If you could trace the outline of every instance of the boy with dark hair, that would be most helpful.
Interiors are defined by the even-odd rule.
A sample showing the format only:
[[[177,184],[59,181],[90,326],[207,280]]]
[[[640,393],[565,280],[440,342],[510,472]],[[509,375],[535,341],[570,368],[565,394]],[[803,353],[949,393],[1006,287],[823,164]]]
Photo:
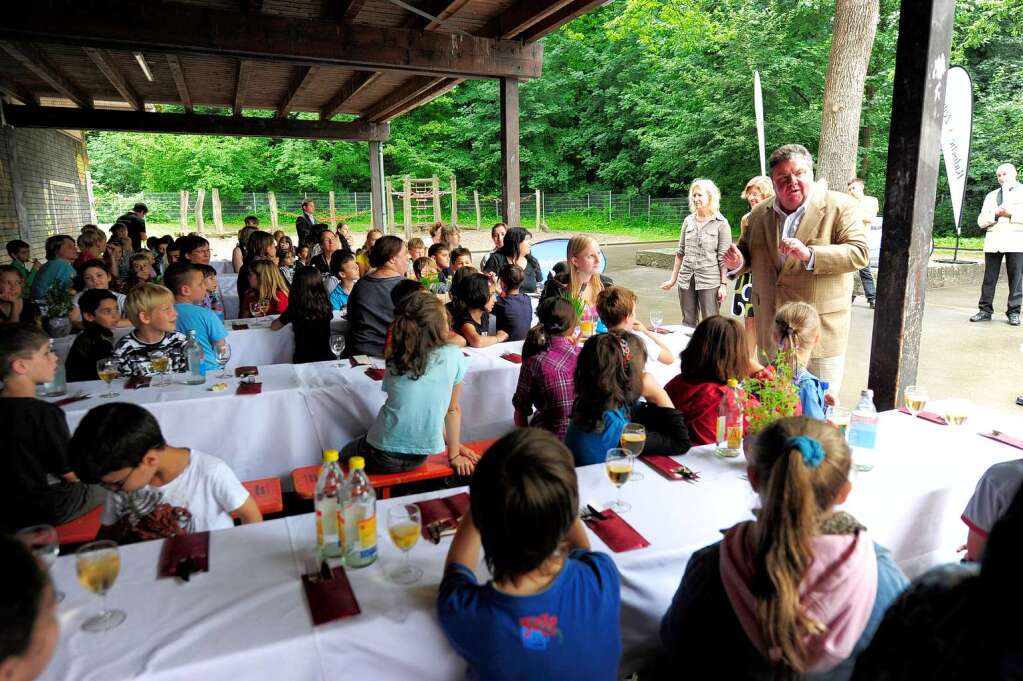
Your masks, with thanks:
[[[532,325],[533,311],[532,305],[528,296],[520,292],[520,288],[524,279],[524,270],[517,265],[509,264],[501,269],[498,276],[502,291],[495,304],[494,309],[497,331],[505,331],[508,335],[508,341],[524,341]]]
[[[204,308],[200,305],[206,295],[203,273],[190,263],[180,262],[168,267],[164,277],[164,284],[174,295],[177,316],[176,327],[178,331],[186,335],[191,331],[196,331],[196,339],[203,351],[202,368],[203,375],[209,370],[216,370],[219,366],[216,360],[218,352],[222,348],[228,333],[223,323],[212,310]]]
[[[57,612],[55,592],[48,573],[22,542],[12,537],[0,536],[0,679],[7,681],[32,681],[43,673],[59,641],[60,627]]]
[[[6,243],[6,250],[12,261],[11,265],[18,269],[22,276],[24,282],[23,289],[23,297],[28,299],[31,287],[41,265],[38,259],[32,259],[32,263],[30,268],[26,265],[31,257],[30,252],[30,245],[23,240],[15,239]]]
[[[446,244],[442,243],[433,243],[428,250],[428,256],[434,259],[438,271],[439,281],[445,284],[452,274],[450,252]]]
[[[121,318],[117,298],[111,290],[95,288],[84,291],[77,300],[83,322],[83,329],[76,337],[65,362],[67,382],[72,382],[92,380],[98,380],[97,361],[113,356],[113,331],[119,324]]]
[[[332,310],[339,311],[343,310],[347,307],[350,294],[360,276],[360,270],[354,254],[350,251],[339,250],[332,253],[329,264],[331,273],[337,282],[330,292],[330,301]]]
[[[60,407],[35,398],[36,386],[53,380],[57,363],[56,355],[50,351],[48,336],[38,327],[24,324],[0,326],[0,379],[5,384],[0,396],[0,421],[10,425],[3,439],[3,454],[0,458],[0,527],[11,530],[35,524],[61,524],[86,513],[103,500],[102,489],[80,484],[67,460],[67,444],[70,436],[64,413]]]
[[[131,241],[131,248],[133,252],[141,249],[142,245],[147,238],[147,228],[145,219],[148,212],[148,207],[143,203],[139,202],[134,205],[132,211],[126,213],[117,219],[117,223],[124,224]]]
[[[517,679],[576,679],[615,681],[621,649],[619,626],[620,576],[608,555],[589,551],[589,540],[578,517],[578,490],[572,454],[555,436],[538,428],[517,429],[496,442],[479,461],[470,481],[470,509],[464,516],[449,551],[438,597],[439,621],[451,645],[469,663],[469,677],[499,681]],[[475,575],[481,544],[493,581],[480,586]]]
[[[472,253],[468,248],[462,247],[458,247],[450,251],[450,269],[452,274],[465,266],[472,266]]]
[[[124,376],[149,376],[155,374],[150,360],[153,353],[161,351],[170,361],[170,371],[176,373],[189,371],[185,351],[186,337],[176,331],[177,314],[174,297],[168,289],[158,284],[144,283],[138,285],[129,292],[125,304],[125,314],[135,327],[132,332],[118,341],[113,352],[113,358],[117,361],[119,372]]]
[[[635,313],[638,298],[634,292],[627,288],[619,286],[610,286],[605,288],[598,294],[595,303],[599,317],[609,331],[617,330],[635,333],[645,344],[648,358],[656,358],[660,363],[669,365],[674,363],[675,357],[665,343],[661,340],[643,324],[636,319]]]
[[[72,264],[78,256],[76,241],[68,235],[55,235],[48,238],[45,243],[45,249],[47,261],[39,270],[31,288],[31,297],[37,301],[45,298],[47,291],[55,282],[59,282],[65,288],[70,289],[76,273]]]
[[[89,411],[78,426],[69,446],[70,457],[83,480],[101,484],[109,491],[101,520],[101,537],[141,540],[234,527],[231,513],[237,514],[243,524],[260,522],[262,517],[255,502],[230,468],[220,458],[192,449],[172,446],[166,442],[155,418],[139,405],[115,402],[102,405]]]
[[[259,224],[259,218],[254,215],[247,215],[243,220],[243,227],[253,227],[258,228]]]
[[[224,312],[223,297],[219,287],[217,270],[212,266],[208,264],[193,264],[199,269],[203,276],[203,285],[205,290],[205,294],[201,306],[214,312],[222,322],[225,317]]]

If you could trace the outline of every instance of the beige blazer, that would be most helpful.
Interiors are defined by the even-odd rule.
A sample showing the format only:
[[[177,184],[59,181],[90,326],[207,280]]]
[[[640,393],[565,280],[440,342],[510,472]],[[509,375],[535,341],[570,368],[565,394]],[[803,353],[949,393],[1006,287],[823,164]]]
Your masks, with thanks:
[[[822,327],[821,341],[813,353],[813,357],[831,357],[844,354],[847,346],[854,273],[866,266],[869,258],[865,229],[857,203],[847,195],[817,187],[811,195],[807,208],[794,236],[814,250],[814,270],[806,271],[805,264],[793,257],[786,258],[783,264],[779,263],[778,246],[782,222],[774,210],[774,198],[763,201],[752,210],[747,227],[738,244],[746,263],[743,270],[752,270],[754,317],[756,321],[758,345],[772,358],[775,350],[771,338],[775,311],[787,302],[804,301],[814,305],[821,317]]]

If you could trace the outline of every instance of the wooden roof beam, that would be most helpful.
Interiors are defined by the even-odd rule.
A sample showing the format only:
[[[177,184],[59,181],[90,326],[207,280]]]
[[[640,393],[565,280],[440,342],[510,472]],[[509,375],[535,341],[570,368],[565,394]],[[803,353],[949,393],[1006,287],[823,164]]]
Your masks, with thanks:
[[[480,34],[486,36],[505,39],[514,37],[551,16],[571,4],[575,0],[555,0],[547,2],[545,7],[533,0],[520,0],[518,2],[490,21]]]
[[[319,116],[321,120],[329,120],[334,117],[349,100],[380,77],[380,72],[357,72],[350,80],[346,82],[330,100],[320,109]]]
[[[247,117],[206,114],[156,113],[127,111],[28,106],[8,106],[3,109],[7,123],[15,127],[52,128],[78,130],[101,130],[205,135],[248,136],[365,141],[386,141],[389,137],[389,126],[385,123],[377,123],[366,121],[339,122]]]
[[[367,109],[362,112],[361,119],[373,121],[382,120],[389,112],[403,105],[444,81],[444,78],[435,78],[427,76],[415,76]]]
[[[436,20],[430,20],[416,14],[411,14],[405,23],[406,28],[416,29],[424,31],[433,31],[442,27],[444,21],[452,16],[468,4],[469,0],[429,0],[421,9],[426,13],[436,17]]]
[[[128,82],[111,58],[108,52],[102,49],[85,47],[84,51],[126,102],[136,111],[143,111],[145,102]]]
[[[193,107],[191,97],[178,55],[168,54],[166,58],[181,101],[183,105],[185,112],[191,114],[193,111]]]
[[[251,70],[251,65],[244,59],[239,61],[236,73],[236,80],[232,111],[232,116],[240,116],[242,112],[242,106],[248,90]]]
[[[0,81],[0,94],[9,99],[13,99],[26,105],[33,105],[38,104],[38,98],[31,92],[14,83]]]
[[[390,28],[263,14],[245,14],[197,5],[129,0],[35,0],[0,21],[0,40],[21,40],[138,51],[211,55],[309,65],[332,65],[367,70],[393,71],[441,77],[497,78],[502,77],[533,78],[541,75],[543,47],[538,44]],[[118,16],[118,21],[109,21],[108,16]]]
[[[314,66],[308,66],[304,67],[300,67],[298,74],[293,80],[288,90],[278,106],[275,115],[278,118],[284,118],[290,111],[293,101],[297,96],[316,76],[319,73],[320,67]]]
[[[440,96],[445,94],[464,81],[461,79],[442,79],[439,83],[426,90],[419,95],[407,101],[398,107],[392,109],[376,119],[381,122],[387,122]]]
[[[8,41],[0,41],[0,47],[35,75],[43,80],[61,95],[70,100],[78,107],[86,109],[92,108],[93,104],[88,96],[78,89],[64,74],[59,71],[31,44]]]
[[[366,0],[339,0],[338,5],[337,16],[343,20],[354,21],[365,4]]]
[[[528,42],[534,42],[547,35],[566,23],[608,2],[608,0],[574,0],[530,27],[515,38]]]

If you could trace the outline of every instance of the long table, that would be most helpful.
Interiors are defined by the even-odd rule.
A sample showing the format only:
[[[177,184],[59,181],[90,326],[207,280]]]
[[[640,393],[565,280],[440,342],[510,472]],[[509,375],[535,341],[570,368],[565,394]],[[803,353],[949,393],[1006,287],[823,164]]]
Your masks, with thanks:
[[[453,681],[464,677],[464,665],[447,644],[436,620],[435,599],[450,538],[435,546],[421,540],[411,551],[411,560],[425,571],[421,582],[407,587],[388,582],[386,574],[401,558],[389,540],[383,520],[390,505],[452,494],[454,489],[377,502],[380,561],[371,567],[347,572],[363,614],[312,628],[299,577],[314,568],[314,522],[311,514],[217,532],[211,535],[211,572],[193,576],[189,583],[154,579],[162,541],[122,547],[122,575],[109,594],[109,605],[127,610],[127,623],[100,636],[79,631],[81,621],[96,610],[99,600],[77,587],[72,556],[59,558],[52,570],[57,586],[69,594],[60,607],[63,631],[58,651],[43,679],[143,679],[165,681],[180,679],[313,680],[368,676],[390,680]],[[959,431],[890,411],[880,416],[881,457],[874,471],[856,475],[846,508],[868,527],[871,538],[888,547],[910,577],[937,563],[954,560],[967,531],[958,517],[981,473],[991,464],[1019,457],[1019,450],[977,436],[977,430],[1002,425],[977,414]],[[658,626],[693,552],[721,538],[720,530],[751,517],[757,501],[746,480],[744,459],[720,460],[707,445],[676,459],[702,474],[699,482],[668,481],[646,467],[644,479],[624,485],[623,497],[633,508],[623,516],[652,544],[644,549],[612,555],[621,575],[622,674],[631,672],[656,649]],[[600,465],[577,468],[581,502],[606,505],[615,495]],[[589,533],[594,550],[607,550],[598,537]],[[475,571],[482,581],[489,577],[482,563]]]

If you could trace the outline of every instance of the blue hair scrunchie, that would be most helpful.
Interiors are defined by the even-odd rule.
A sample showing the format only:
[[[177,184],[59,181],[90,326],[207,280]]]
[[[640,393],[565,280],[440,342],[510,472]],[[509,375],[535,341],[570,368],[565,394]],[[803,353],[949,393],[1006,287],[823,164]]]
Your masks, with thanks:
[[[825,458],[825,452],[820,442],[815,439],[808,436],[799,435],[790,437],[787,439],[785,444],[788,449],[797,449],[800,451],[804,464],[811,469],[816,469]]]

